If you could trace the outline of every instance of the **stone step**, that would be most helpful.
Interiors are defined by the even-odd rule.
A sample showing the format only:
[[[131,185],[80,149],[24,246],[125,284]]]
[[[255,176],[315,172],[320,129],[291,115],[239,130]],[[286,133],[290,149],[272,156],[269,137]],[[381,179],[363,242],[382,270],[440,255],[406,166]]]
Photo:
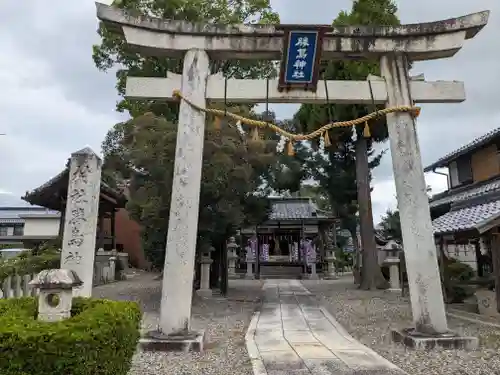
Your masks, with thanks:
[[[302,276],[302,267],[292,266],[282,266],[266,265],[262,265],[260,269],[260,275],[262,279],[300,279]]]
[[[266,279],[278,279],[289,280],[300,279],[303,277],[300,275],[296,275],[292,274],[286,275],[271,275],[261,274],[260,277],[261,280]]]
[[[265,266],[261,266],[260,269],[261,273],[283,274],[301,274],[303,270],[302,267],[293,267],[275,266],[271,266],[267,265]]]

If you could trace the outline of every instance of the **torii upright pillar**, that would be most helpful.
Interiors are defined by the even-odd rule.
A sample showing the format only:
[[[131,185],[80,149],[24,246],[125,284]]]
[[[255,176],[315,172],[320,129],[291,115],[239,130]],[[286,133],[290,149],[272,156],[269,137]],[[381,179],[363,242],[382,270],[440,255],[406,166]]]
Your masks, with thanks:
[[[188,91],[182,92],[186,98],[198,104],[203,102],[201,95],[212,102],[251,103],[324,103],[328,99],[332,103],[352,104],[371,103],[393,105],[411,105],[415,103],[451,103],[465,100],[464,85],[459,82],[436,82],[412,81],[408,75],[406,61],[417,61],[453,57],[462,47],[465,40],[473,37],[487,24],[489,12],[485,11],[453,19],[416,25],[403,25],[396,27],[334,27],[322,34],[322,59],[373,59],[381,61],[381,68],[385,81],[373,81],[371,89],[367,81],[330,81],[325,84],[330,94],[327,98],[325,87],[319,86],[315,92],[297,90],[279,92],[277,80],[267,85],[266,80],[225,80],[219,75],[207,76],[206,88],[200,83],[198,92]],[[413,120],[408,113],[388,115],[388,125],[409,280],[414,324],[414,328],[398,333],[403,342],[426,347],[440,345],[477,344],[477,340],[461,341],[448,332],[436,256],[421,159]],[[231,26],[197,25],[182,21],[162,20],[146,17],[134,17],[124,11],[97,3],[97,17],[115,29],[120,25],[127,44],[147,55],[177,57],[193,49],[203,50],[216,60],[245,59],[280,60],[284,46],[283,31],[272,25],[235,25]],[[191,261],[187,257],[194,257],[196,242],[196,223],[187,221],[198,219],[193,213],[197,209],[200,171],[195,171],[188,180],[192,185],[189,189],[190,205],[175,203],[176,195],[172,199],[182,221],[175,225],[176,235],[170,233],[174,228],[173,223],[169,228],[166,264],[177,258],[188,275],[181,279],[176,278],[177,272],[164,271],[164,285],[170,285],[163,290],[160,329],[166,333],[185,331],[189,328],[191,293],[172,299],[164,293],[175,293],[176,289],[185,291],[192,278]],[[185,90],[186,81],[195,73],[184,64],[183,76],[169,73],[166,78],[128,78],[126,92],[129,98],[143,99],[172,100],[172,91],[178,89]],[[190,157],[196,154],[197,163],[190,168],[201,168],[198,159],[203,142],[203,133],[191,130],[193,146],[199,146],[198,150],[184,148],[190,155],[178,153],[181,145],[177,144],[177,157]],[[179,131],[184,132],[195,113],[191,111],[188,117],[185,102],[181,107]],[[174,178],[173,192],[183,188],[183,178]],[[173,238],[187,242],[183,246],[171,244]],[[185,250],[183,257],[171,253]],[[177,308],[179,313],[171,314]]]

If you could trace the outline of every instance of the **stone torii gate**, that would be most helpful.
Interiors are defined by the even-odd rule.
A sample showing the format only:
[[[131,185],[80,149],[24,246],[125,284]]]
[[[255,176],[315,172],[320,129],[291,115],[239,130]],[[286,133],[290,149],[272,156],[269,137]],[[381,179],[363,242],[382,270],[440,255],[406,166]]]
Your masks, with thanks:
[[[196,105],[205,108],[207,99],[214,102],[249,103],[333,103],[351,104],[372,102],[371,90],[375,103],[388,106],[411,106],[415,103],[456,103],[465,100],[464,84],[460,82],[429,82],[409,79],[408,62],[452,57],[461,49],[465,41],[474,37],[487,23],[489,15],[488,11],[442,21],[392,27],[330,27],[307,26],[231,25],[194,24],[188,22],[135,16],[122,10],[97,3],[97,14],[99,19],[122,34],[130,47],[144,55],[175,57],[184,57],[183,75],[168,74],[166,78],[127,78],[126,97],[138,99],[177,100],[172,96],[173,90],[180,89],[183,96]],[[449,336],[443,300],[435,246],[419,146],[412,113],[400,112],[387,115],[390,144],[408,275],[414,324],[417,335],[442,338]],[[180,105],[179,123],[161,306],[160,331],[166,336],[190,330],[192,286],[196,243],[205,120],[205,113],[197,110],[183,100]],[[354,59],[380,60],[383,79],[371,81],[328,81],[323,85],[316,85],[318,79],[313,67],[306,71],[306,77],[282,71],[280,81],[224,79],[220,74],[210,75],[209,59],[249,59],[280,60],[291,47],[292,31],[283,31],[284,27],[299,34],[313,31],[315,49],[321,56],[314,55],[309,60]],[[295,90],[302,82],[306,89]]]

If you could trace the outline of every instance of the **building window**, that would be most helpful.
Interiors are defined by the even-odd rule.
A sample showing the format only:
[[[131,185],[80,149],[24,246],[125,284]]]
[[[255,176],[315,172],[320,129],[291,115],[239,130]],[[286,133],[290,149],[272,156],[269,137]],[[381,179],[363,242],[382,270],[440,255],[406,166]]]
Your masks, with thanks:
[[[471,158],[470,156],[464,156],[457,159],[457,163],[458,179],[460,185],[469,183],[473,181]]]
[[[23,226],[14,226],[13,235],[16,236],[23,236],[24,232],[24,230]]]
[[[0,229],[0,236],[7,236],[8,234],[8,228],[3,226],[1,226]]]

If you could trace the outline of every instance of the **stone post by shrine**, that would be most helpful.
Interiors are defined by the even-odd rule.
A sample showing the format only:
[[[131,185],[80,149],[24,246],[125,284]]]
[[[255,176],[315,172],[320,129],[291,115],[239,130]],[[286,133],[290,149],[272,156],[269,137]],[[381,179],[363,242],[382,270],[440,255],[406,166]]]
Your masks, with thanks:
[[[101,178],[101,170],[102,162],[98,155],[90,148],[85,148],[72,154],[69,167],[68,188],[64,219],[64,226],[61,257],[61,268],[75,271],[83,284],[73,289],[74,296],[91,297],[92,292],[95,254]]]
[[[183,100],[180,106],[171,201],[162,288],[161,310],[159,327],[161,332],[166,335],[190,330],[193,275],[197,236],[200,192],[204,141],[205,113],[197,110]],[[205,108],[205,95],[207,78],[209,74],[209,59],[205,50],[193,49],[186,52],[184,59],[181,90],[184,96],[197,105]]]
[[[440,277],[426,186],[414,118],[411,113],[405,112],[387,114],[387,123],[400,218],[413,316],[413,321],[418,332],[430,334],[442,334],[448,331]],[[408,72],[409,62],[404,54],[393,54],[382,55],[380,62],[382,75],[386,81],[388,97],[387,107],[414,105],[410,93],[409,76]]]
[[[318,277],[316,269],[316,262],[312,262],[311,265],[311,274],[309,275],[309,279],[316,280],[318,279]]]

